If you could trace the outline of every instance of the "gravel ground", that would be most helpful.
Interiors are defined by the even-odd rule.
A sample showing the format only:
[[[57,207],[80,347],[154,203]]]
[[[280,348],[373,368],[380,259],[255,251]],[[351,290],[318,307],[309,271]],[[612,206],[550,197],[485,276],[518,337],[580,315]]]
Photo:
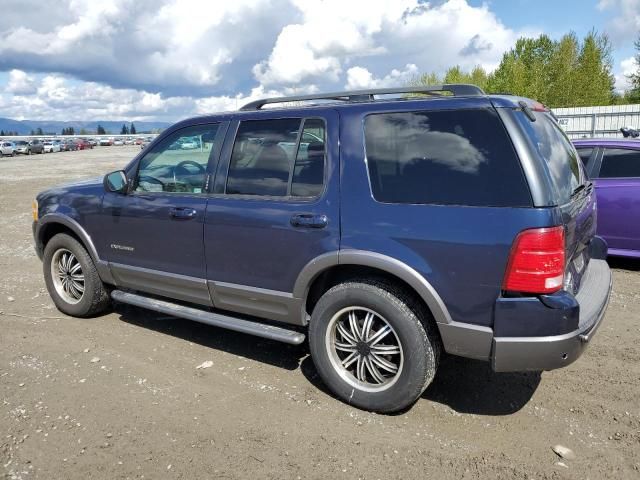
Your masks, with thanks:
[[[306,346],[294,347],[167,317],[131,307],[118,306],[113,313],[89,321],[66,317],[55,309],[44,287],[41,264],[32,250],[30,203],[37,192],[57,183],[107,172],[123,166],[138,151],[133,147],[103,147],[92,150],[0,159],[0,459],[0,475],[7,479],[106,478],[307,478],[568,479],[640,478],[640,262],[614,261],[614,291],[604,323],[584,356],[566,369],[538,374],[494,374],[485,363],[445,357],[433,384],[410,410],[392,417],[355,410],[331,397],[317,376]],[[559,443],[575,451],[575,459],[560,459],[551,448]],[[205,362],[212,362],[209,368],[195,368]]]

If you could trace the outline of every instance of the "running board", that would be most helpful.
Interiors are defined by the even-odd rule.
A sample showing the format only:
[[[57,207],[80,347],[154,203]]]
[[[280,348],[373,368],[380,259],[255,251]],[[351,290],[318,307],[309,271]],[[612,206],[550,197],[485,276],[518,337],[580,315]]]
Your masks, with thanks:
[[[306,338],[303,333],[274,326],[202,310],[144,296],[118,290],[113,290],[111,296],[115,301],[140,307],[166,314],[226,329],[257,336],[294,345],[302,344]]]

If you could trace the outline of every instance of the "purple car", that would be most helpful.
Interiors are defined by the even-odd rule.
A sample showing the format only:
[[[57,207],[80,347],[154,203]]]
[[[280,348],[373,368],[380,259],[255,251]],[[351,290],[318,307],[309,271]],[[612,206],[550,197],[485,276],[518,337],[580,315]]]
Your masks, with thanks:
[[[622,139],[602,139],[586,139],[574,140],[574,144],[589,174],[596,186],[598,207],[598,218],[597,233],[608,241],[609,255],[640,258],[640,140]]]

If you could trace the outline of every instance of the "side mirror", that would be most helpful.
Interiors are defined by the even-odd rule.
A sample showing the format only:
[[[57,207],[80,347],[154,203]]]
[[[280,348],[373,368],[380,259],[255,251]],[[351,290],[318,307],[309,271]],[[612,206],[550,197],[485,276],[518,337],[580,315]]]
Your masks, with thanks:
[[[125,172],[121,170],[118,170],[105,175],[103,182],[104,187],[106,192],[119,193],[126,193],[127,185],[127,180]]]

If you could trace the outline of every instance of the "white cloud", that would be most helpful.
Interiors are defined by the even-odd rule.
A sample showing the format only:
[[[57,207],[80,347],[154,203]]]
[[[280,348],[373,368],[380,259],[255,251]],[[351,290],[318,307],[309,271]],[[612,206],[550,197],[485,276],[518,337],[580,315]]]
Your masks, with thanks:
[[[635,57],[630,57],[621,61],[620,64],[619,73],[615,75],[615,86],[616,90],[621,91],[625,91],[632,87],[629,80],[630,75],[638,71],[638,66],[636,62]]]
[[[9,72],[9,79],[4,90],[8,93],[20,95],[36,93],[37,90],[35,86],[34,79],[21,70],[14,69]]]
[[[351,67],[347,72],[347,82],[345,86],[346,89],[355,89],[380,88],[405,85],[410,83],[413,79],[417,77],[419,70],[415,64],[408,64],[403,71],[394,69],[387,75],[382,78],[375,78],[371,72],[365,68],[359,66]]]
[[[203,0],[62,0],[55,2],[30,0],[6,0],[10,20],[0,32],[0,71],[12,71],[0,101],[4,116],[69,119],[109,119],[121,115],[123,119],[154,118],[172,120],[196,113],[232,109],[257,96],[337,90],[345,86],[349,88],[381,87],[405,84],[419,72],[441,72],[455,64],[467,69],[479,64],[490,70],[496,67],[504,53],[521,33],[505,26],[490,9],[490,3],[475,7],[462,0],[452,0],[427,3],[420,0],[237,0],[228,3]],[[23,16],[11,16],[14,7],[24,11]]]
[[[29,78],[30,91],[10,91],[5,89],[6,94],[0,94],[0,109],[3,117],[19,119],[74,120],[122,120],[139,121],[150,120],[173,121],[188,116],[235,110],[251,101],[266,97],[300,94],[298,89],[272,90],[260,86],[252,89],[248,95],[224,96],[213,96],[197,98],[190,96],[169,96],[140,90],[115,88],[94,82],[78,82],[59,75],[47,75],[38,80],[28,77],[23,71],[15,70],[10,73],[12,78],[20,79]],[[316,87],[310,86],[311,91],[317,91]]]
[[[626,44],[631,45],[634,40],[636,40],[640,31],[640,0],[600,0],[598,4],[598,9],[602,11],[612,12],[614,16],[607,25],[607,31],[610,35],[613,41],[619,44]]]
[[[302,23],[286,26],[279,35],[269,57],[255,66],[253,72],[258,81],[266,85],[282,85],[293,84],[320,77],[336,82],[351,63],[366,63],[361,67],[379,74],[386,74],[390,65],[412,63],[424,70],[441,70],[456,64],[470,68],[479,64],[490,70],[497,66],[504,51],[514,44],[518,34],[504,26],[490,10],[488,6],[472,7],[464,0],[452,0],[433,6],[413,0],[370,0],[364,5],[360,2],[298,0],[294,2],[303,13]]]

